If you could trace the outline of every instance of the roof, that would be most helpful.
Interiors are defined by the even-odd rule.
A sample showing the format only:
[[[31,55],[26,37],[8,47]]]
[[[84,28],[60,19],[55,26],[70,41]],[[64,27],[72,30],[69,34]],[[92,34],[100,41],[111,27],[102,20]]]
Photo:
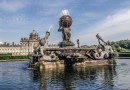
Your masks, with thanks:
[[[38,35],[38,33],[34,30],[29,34],[32,35]]]

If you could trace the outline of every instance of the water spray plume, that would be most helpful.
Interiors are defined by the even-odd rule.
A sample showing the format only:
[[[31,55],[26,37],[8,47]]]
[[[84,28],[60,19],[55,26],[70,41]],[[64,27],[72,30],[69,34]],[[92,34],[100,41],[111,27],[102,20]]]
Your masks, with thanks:
[[[49,33],[52,27],[53,30],[53,26],[51,24],[48,30]]]
[[[69,15],[69,11],[67,10],[62,10],[61,16],[65,15]]]

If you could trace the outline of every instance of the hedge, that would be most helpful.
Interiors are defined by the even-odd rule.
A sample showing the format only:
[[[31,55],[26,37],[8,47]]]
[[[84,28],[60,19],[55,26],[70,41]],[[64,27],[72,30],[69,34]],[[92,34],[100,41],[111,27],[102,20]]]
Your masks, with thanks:
[[[0,54],[0,56],[12,56],[12,53],[8,53],[6,54]]]
[[[28,59],[28,55],[23,55],[17,56],[5,55],[0,55],[0,60],[4,60],[15,59]]]

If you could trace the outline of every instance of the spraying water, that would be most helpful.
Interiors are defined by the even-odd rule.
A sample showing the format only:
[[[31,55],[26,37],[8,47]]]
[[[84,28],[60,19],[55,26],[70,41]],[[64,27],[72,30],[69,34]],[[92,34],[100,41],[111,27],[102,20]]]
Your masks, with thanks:
[[[61,15],[61,16],[65,15],[69,15],[69,11],[67,10],[62,10]]]
[[[51,24],[48,30],[49,33],[52,28],[53,30],[53,26]]]

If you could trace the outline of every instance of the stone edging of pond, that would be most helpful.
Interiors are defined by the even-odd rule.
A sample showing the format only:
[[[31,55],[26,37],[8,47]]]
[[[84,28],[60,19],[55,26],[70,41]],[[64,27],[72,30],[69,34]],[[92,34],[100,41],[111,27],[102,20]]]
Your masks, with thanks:
[[[10,59],[8,60],[0,60],[0,62],[8,62],[21,61],[29,61],[29,59]]]

